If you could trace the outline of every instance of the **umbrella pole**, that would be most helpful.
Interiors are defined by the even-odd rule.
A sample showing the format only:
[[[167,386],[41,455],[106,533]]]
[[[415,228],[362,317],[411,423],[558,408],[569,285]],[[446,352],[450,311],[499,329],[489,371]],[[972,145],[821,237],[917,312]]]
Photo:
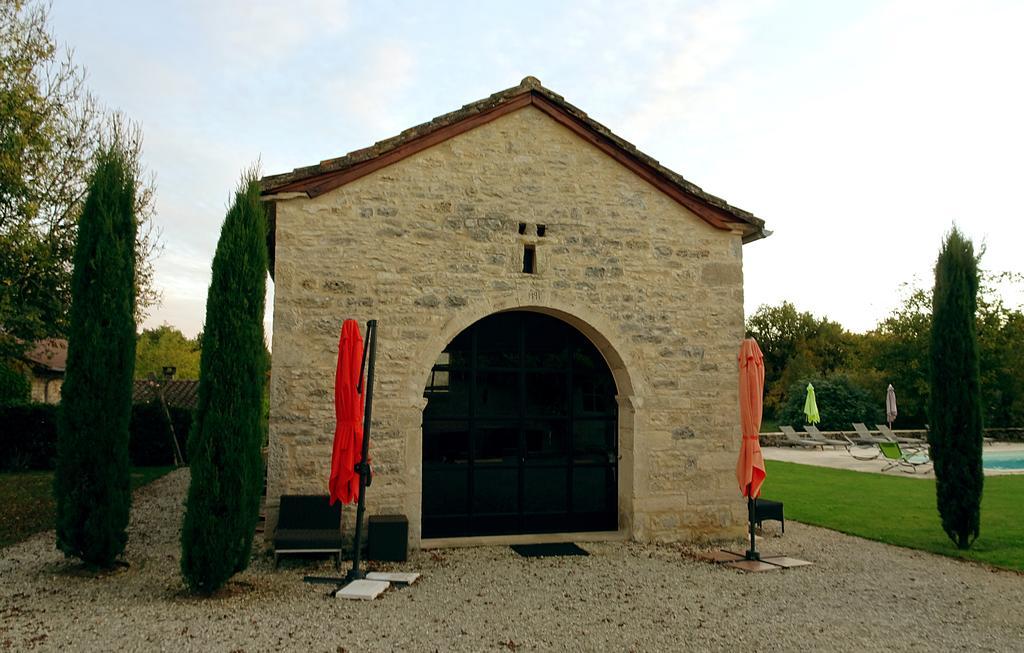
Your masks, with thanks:
[[[346,577],[346,581],[352,581],[364,578],[366,574],[360,569],[361,553],[362,527],[365,508],[365,491],[370,479],[370,467],[367,461],[371,424],[375,359],[376,351],[376,320],[369,320],[367,324],[367,341],[369,349],[365,393],[365,401],[362,448],[360,463],[356,465],[355,470],[359,475],[359,492],[353,548],[353,565]]]
[[[751,492],[752,488],[752,484],[748,484],[748,513],[749,523],[750,549],[745,552],[745,559],[750,560],[760,560],[760,554],[756,551],[755,538],[755,527],[756,507],[754,499]]]

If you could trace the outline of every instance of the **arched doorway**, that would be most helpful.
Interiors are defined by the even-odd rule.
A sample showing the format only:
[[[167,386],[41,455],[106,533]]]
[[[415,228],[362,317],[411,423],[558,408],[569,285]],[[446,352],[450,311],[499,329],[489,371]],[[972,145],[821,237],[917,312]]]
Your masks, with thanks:
[[[423,413],[422,536],[426,538],[506,534],[612,530],[617,529],[617,416],[616,389],[612,374],[598,350],[581,332],[555,317],[527,311],[511,311],[491,315],[470,326],[451,341],[434,364],[424,395],[428,401]]]

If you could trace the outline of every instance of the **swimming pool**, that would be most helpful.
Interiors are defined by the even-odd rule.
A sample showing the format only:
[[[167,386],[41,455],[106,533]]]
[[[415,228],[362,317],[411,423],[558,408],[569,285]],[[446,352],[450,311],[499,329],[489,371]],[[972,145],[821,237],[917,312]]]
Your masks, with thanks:
[[[984,469],[1013,470],[1024,471],[1024,451],[1005,451],[1001,452],[983,452],[983,465]]]

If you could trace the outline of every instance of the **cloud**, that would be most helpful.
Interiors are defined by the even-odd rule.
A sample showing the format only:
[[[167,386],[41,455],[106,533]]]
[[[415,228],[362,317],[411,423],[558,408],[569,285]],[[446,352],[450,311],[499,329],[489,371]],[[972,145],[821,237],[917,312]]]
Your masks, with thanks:
[[[350,13],[348,3],[342,0],[290,0],[286,3],[270,2],[263,0],[198,0],[192,4],[196,23],[205,31],[208,42],[221,58],[234,63],[263,65],[289,58],[304,50],[303,46],[341,33],[349,24]]]
[[[399,42],[389,42],[374,47],[363,54],[362,66],[358,70],[340,73],[334,78],[323,82],[321,91],[322,113],[326,116],[346,115],[359,123],[359,131],[372,133],[377,139],[390,136],[410,125],[415,118],[411,117],[403,99],[415,80],[416,60],[411,50]]]
[[[630,137],[640,142],[652,140],[662,134],[674,132],[680,123],[687,122],[689,130],[704,124],[719,124],[737,103],[738,89],[744,85],[744,75],[731,70],[731,66],[746,44],[751,23],[764,8],[763,2],[720,2],[687,9],[659,6],[667,15],[651,22],[655,27],[647,32],[642,42],[647,56],[640,74],[633,76],[636,96],[643,98],[616,121],[627,129]]]

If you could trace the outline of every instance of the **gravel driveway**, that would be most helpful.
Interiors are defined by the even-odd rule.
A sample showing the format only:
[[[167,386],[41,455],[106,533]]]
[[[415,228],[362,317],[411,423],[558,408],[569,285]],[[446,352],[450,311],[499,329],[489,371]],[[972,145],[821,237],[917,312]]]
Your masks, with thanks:
[[[178,535],[189,472],[181,469],[136,492],[127,555],[132,567],[110,575],[90,575],[65,560],[54,548],[52,531],[0,551],[0,650],[329,651],[669,651],[688,650],[825,651],[910,650],[1019,651],[1024,649],[1024,576],[867,541],[791,522],[784,537],[765,537],[762,549],[815,561],[815,566],[750,575],[692,560],[680,547],[616,543],[584,544],[590,557],[523,559],[504,546],[418,552],[402,569],[421,571],[425,576],[413,587],[390,591],[374,602],[340,602],[326,597],[326,587],[301,583],[303,574],[333,574],[329,562],[284,561],[276,573],[271,559],[263,555],[214,599],[196,599],[184,593],[178,570]]]

